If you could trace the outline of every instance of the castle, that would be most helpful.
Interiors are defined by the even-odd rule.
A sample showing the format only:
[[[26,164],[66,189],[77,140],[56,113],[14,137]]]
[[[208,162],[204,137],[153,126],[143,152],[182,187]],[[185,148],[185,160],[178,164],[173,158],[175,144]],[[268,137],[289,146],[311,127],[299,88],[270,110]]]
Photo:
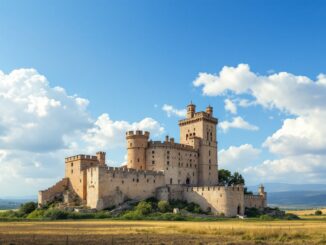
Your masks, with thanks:
[[[176,143],[174,139],[167,136],[164,142],[156,141],[150,141],[150,132],[134,131],[126,132],[127,164],[120,167],[108,167],[105,162],[106,152],[98,152],[96,156],[82,155],[73,156],[65,158],[65,177],[49,189],[39,192],[38,199],[39,205],[43,205],[59,197],[63,198],[63,202],[68,204],[78,200],[85,206],[99,210],[110,207],[119,205],[130,199],[140,200],[152,197],[162,200],[180,199],[199,204],[202,209],[220,215],[230,216],[243,215],[245,207],[252,207],[261,208],[266,206],[266,193],[263,186],[259,186],[258,195],[248,195],[244,193],[243,185],[231,186],[220,185],[218,179],[218,157],[216,132],[218,121],[213,115],[213,109],[210,105],[203,112],[196,112],[196,106],[192,103],[187,106],[187,117],[179,121],[180,133],[180,143]]]

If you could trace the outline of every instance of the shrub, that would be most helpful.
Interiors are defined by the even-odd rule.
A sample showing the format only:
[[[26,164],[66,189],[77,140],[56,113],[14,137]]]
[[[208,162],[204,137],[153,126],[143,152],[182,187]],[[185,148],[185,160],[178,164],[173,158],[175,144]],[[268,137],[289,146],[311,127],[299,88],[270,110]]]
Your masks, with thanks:
[[[159,201],[157,206],[158,206],[159,211],[163,213],[169,212],[171,209],[169,202],[167,201],[161,200],[163,201]]]
[[[322,211],[320,210],[316,210],[315,213],[315,215],[322,215]]]
[[[286,215],[282,218],[284,219],[289,220],[299,220],[300,219],[297,215],[290,213],[289,213],[285,214]]]
[[[141,213],[136,210],[137,211],[133,210],[135,211],[128,211],[121,216],[122,219],[133,220],[140,220],[144,219],[144,217]]]
[[[7,210],[9,211],[0,212],[0,218],[12,219],[13,218],[20,218],[22,217],[22,213],[18,212],[19,211]]]
[[[39,219],[43,218],[45,211],[46,210],[39,209],[35,209],[35,210],[27,215],[27,218],[30,219]]]
[[[211,210],[207,210],[207,212],[204,212],[200,207],[198,204],[191,202],[189,203],[187,203],[185,209],[186,210],[193,213],[200,213],[198,214],[209,213],[210,211]]]
[[[149,203],[145,201],[142,201],[137,205],[135,210],[141,215],[146,215],[152,212],[152,207],[151,203]]]
[[[245,208],[245,215],[247,215],[247,217],[259,217],[261,213],[257,208],[253,207],[251,208]]]
[[[20,211],[23,215],[27,215],[32,212],[37,208],[37,204],[34,202],[28,202],[23,204],[22,204],[19,209],[19,213]]]
[[[56,209],[49,209],[44,212],[44,217],[52,220],[63,219],[67,219],[68,215],[68,213],[64,211]]]
[[[270,215],[266,214],[262,215],[260,217],[261,220],[267,220],[265,221],[274,220],[274,217]]]

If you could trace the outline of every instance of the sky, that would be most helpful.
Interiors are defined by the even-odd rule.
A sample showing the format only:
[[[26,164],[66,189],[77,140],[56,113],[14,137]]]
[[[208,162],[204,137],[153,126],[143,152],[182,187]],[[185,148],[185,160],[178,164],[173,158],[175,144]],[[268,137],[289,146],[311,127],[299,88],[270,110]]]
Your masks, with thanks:
[[[153,1],[149,0],[129,1],[35,1],[0,0],[0,196],[36,195],[37,191],[49,187],[64,176],[64,157],[76,154],[93,154],[100,149],[107,152],[107,163],[112,166],[119,166],[124,163],[126,154],[124,136],[126,130],[149,130],[153,140],[162,140],[166,134],[179,139],[178,121],[184,117],[186,105],[191,101],[196,104],[198,111],[204,110],[208,104],[214,107],[214,115],[219,119],[218,134],[219,167],[242,173],[248,185],[273,182],[292,183],[326,183],[326,62],[325,58],[326,44],[326,3],[322,1],[285,0],[261,1],[213,1],[207,0]]]

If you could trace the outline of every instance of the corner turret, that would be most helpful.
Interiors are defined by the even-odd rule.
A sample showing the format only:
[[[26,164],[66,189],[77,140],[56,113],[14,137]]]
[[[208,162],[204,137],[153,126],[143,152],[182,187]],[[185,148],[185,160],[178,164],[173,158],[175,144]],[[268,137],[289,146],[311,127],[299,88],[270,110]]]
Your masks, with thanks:
[[[194,116],[196,107],[192,102],[187,106],[187,118],[192,118]]]
[[[211,117],[213,116],[213,107],[210,106],[210,104],[207,108],[206,106],[206,112],[210,118]]]
[[[100,151],[96,153],[96,156],[98,161],[100,165],[105,165],[106,153],[101,151]]]

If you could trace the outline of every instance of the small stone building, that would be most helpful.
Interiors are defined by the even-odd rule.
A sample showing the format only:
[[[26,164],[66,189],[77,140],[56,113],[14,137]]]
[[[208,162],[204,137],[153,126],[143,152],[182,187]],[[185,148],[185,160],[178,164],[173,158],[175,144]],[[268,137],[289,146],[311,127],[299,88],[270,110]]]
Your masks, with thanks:
[[[60,196],[68,203],[72,200],[76,201],[85,206],[99,210],[113,206],[119,205],[129,199],[141,200],[150,197],[155,197],[161,200],[179,199],[199,204],[203,210],[208,210],[218,215],[232,216],[243,215],[245,207],[253,207],[260,208],[266,206],[266,193],[261,185],[258,195],[244,195],[244,186],[221,186],[218,181],[217,140],[217,128],[218,120],[213,115],[213,108],[208,106],[205,111],[196,112],[196,106],[191,103],[187,108],[187,117],[179,121],[180,133],[180,143],[176,143],[174,139],[167,136],[164,141],[150,141],[150,132],[136,131],[126,131],[127,164],[121,167],[108,167],[105,162],[105,152],[98,152],[96,156],[80,155],[65,158],[65,178],[46,190],[39,192],[39,205],[43,205]]]

